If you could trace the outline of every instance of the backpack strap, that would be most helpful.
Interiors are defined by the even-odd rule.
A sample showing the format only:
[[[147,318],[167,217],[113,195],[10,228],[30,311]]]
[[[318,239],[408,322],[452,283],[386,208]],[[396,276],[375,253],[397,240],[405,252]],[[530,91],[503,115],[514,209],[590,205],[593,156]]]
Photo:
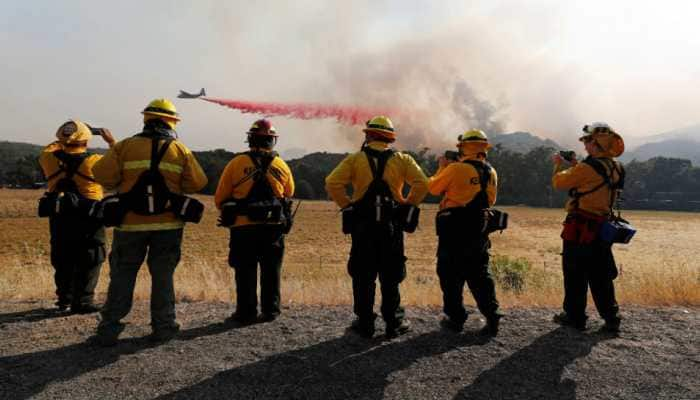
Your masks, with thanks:
[[[47,181],[50,181],[55,178],[60,174],[65,172],[66,176],[63,178],[72,180],[73,176],[77,175],[86,180],[92,182],[96,182],[94,178],[83,174],[78,171],[85,159],[91,155],[87,152],[76,155],[70,155],[62,150],[57,150],[51,153],[59,160],[59,170],[47,177]]]
[[[159,150],[158,147],[159,137],[151,138],[152,143],[151,150],[150,169],[152,173],[158,171],[159,165],[173,140],[172,138],[165,138],[163,144]]]
[[[470,203],[464,206],[467,206],[473,203],[482,208],[489,208],[487,189],[489,183],[491,179],[491,174],[492,168],[490,164],[485,161],[467,160],[463,160],[462,162],[470,165],[475,168],[476,171],[479,176],[479,181],[481,189]],[[474,203],[476,201],[481,201],[482,204],[479,206],[478,203]]]
[[[573,187],[569,192],[569,196],[573,198],[573,204],[575,208],[578,208],[580,198],[595,192],[606,186],[610,189],[610,203],[609,207],[612,213],[613,204],[615,203],[616,192],[620,191],[624,188],[625,180],[625,171],[621,164],[612,160],[611,159],[610,172],[609,174],[606,166],[606,162],[601,159],[594,158],[589,156],[585,158],[582,162],[590,166],[604,181],[588,191],[580,192]],[[612,182],[612,177],[614,172],[617,172],[619,178],[617,182]]]
[[[474,167],[479,175],[480,181],[481,191],[485,192],[490,181],[491,177],[491,173],[492,167],[488,162],[482,162],[474,160],[464,160],[463,163],[471,165]]]
[[[397,153],[392,149],[388,149],[383,151],[379,151],[371,148],[367,146],[363,146],[362,151],[366,154],[368,163],[373,176],[373,180],[383,180],[383,176],[386,165],[391,158]],[[375,163],[372,159],[376,159],[376,165]]]

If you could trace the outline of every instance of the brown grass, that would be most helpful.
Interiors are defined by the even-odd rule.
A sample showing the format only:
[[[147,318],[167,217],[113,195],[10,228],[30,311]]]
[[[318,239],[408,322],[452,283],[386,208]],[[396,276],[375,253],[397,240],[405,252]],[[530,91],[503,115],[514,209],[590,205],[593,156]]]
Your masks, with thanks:
[[[700,305],[700,268],[697,260],[700,253],[696,244],[700,242],[700,214],[667,212],[633,211],[625,213],[639,231],[631,245],[614,247],[621,274],[616,281],[618,298],[621,303],[645,305]],[[347,304],[351,302],[351,288],[346,266],[350,240],[340,232],[340,219],[335,206],[328,202],[303,202],[294,229],[288,237],[282,282],[283,302],[311,304]],[[506,306],[559,306],[562,297],[559,234],[563,214],[561,210],[539,209],[524,207],[504,207],[511,215],[511,227],[502,234],[494,234],[492,253],[507,264],[517,259],[523,260],[531,267],[525,277],[525,289],[518,293],[499,286],[499,299]],[[48,220],[35,217],[36,200],[42,193],[38,191],[0,190],[0,300],[53,298],[52,269],[49,262]],[[176,272],[176,286],[178,298],[183,301],[206,300],[234,301],[232,270],[227,265],[228,231],[215,227],[216,214],[210,197],[202,196],[208,210],[202,223],[186,227],[182,261]],[[435,206],[425,205],[420,229],[414,235],[407,235],[408,277],[402,285],[403,303],[415,305],[441,305],[441,294],[435,271],[436,240],[433,222]],[[147,269],[142,267],[135,295],[139,298],[149,298],[150,284]],[[109,267],[105,264],[98,288],[101,297],[106,291]]]

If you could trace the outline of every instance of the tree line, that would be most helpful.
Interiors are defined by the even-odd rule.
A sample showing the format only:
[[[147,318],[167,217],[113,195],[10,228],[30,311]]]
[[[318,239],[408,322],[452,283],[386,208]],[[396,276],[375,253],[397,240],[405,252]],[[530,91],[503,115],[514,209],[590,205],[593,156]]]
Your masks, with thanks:
[[[625,208],[684,210],[700,211],[700,168],[694,167],[690,160],[656,157],[643,162],[632,161],[626,164]],[[541,207],[562,207],[566,199],[566,193],[553,191],[551,187],[552,164],[550,158],[555,150],[547,147],[538,147],[525,153],[521,153],[495,146],[489,153],[488,160],[498,172],[499,184],[498,205],[523,205]],[[37,161],[41,146],[22,143],[0,142],[0,186],[28,188],[40,186],[44,178]],[[327,175],[347,154],[316,152],[288,162],[296,181],[296,197],[300,199],[321,200],[327,199],[324,180]],[[202,193],[213,194],[222,170],[235,154],[226,150],[215,150],[194,152],[210,181]],[[427,147],[416,151],[408,151],[429,176],[437,171],[437,155]],[[438,197],[430,196],[425,201],[438,202]]]

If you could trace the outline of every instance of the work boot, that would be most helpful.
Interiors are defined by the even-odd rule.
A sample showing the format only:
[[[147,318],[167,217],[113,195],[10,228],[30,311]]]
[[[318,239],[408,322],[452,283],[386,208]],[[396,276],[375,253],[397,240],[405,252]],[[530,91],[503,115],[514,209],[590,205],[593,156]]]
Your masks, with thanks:
[[[460,322],[448,317],[444,317],[440,322],[441,327],[447,330],[457,333],[461,332],[463,329],[464,321]]]
[[[279,315],[280,314],[272,313],[262,313],[260,316],[259,321],[264,323],[271,322],[275,320],[276,320]]]
[[[224,320],[225,324],[233,326],[240,327],[244,326],[251,325],[257,322],[257,315],[255,314],[250,315],[246,314],[243,314],[236,312],[229,317]]]
[[[64,298],[59,298],[55,304],[59,311],[66,311],[70,305],[72,300]]]
[[[482,336],[497,336],[499,327],[499,323],[502,315],[494,315],[486,318],[486,325],[478,332]]]
[[[349,330],[360,336],[364,338],[370,339],[374,336],[375,330],[374,321],[370,322],[358,319],[354,320],[349,328]]]
[[[71,305],[71,312],[74,314],[89,314],[93,313],[98,312],[102,309],[98,306],[93,303],[87,303],[85,304],[75,304]]]
[[[586,324],[585,319],[581,321],[576,321],[570,318],[566,312],[561,312],[563,313],[557,314],[553,317],[553,322],[558,323],[559,325],[572,327],[580,331],[586,331]]]
[[[620,333],[620,319],[612,319],[610,320],[606,320],[604,325],[601,327],[600,331],[605,333],[618,334]]]
[[[155,330],[147,337],[150,342],[160,343],[167,342],[175,338],[179,331],[179,326],[177,326],[172,328]]]
[[[404,334],[410,331],[410,324],[407,320],[403,319],[397,323],[393,324],[388,324],[386,327],[385,336],[389,339],[395,338]]]

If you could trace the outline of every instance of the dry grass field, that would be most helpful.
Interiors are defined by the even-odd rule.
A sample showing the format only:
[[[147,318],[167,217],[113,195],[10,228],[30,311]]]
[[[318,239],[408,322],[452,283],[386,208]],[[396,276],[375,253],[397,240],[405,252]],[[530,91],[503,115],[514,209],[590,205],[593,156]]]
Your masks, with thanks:
[[[700,305],[700,249],[700,214],[684,213],[634,211],[625,213],[639,231],[631,245],[615,247],[615,254],[621,273],[616,281],[619,301],[624,304],[655,305]],[[561,210],[538,209],[523,207],[504,207],[511,215],[511,227],[501,234],[492,234],[494,262],[505,278],[499,281],[499,298],[505,306],[559,306],[562,297],[559,234],[563,214]],[[319,304],[347,304],[351,302],[351,285],[345,269],[350,241],[340,231],[340,219],[335,206],[328,202],[303,202],[294,229],[288,237],[286,257],[283,269],[283,299],[284,303]],[[41,195],[40,191],[0,190],[0,300],[52,299],[53,295],[52,269],[49,262],[48,220],[35,217],[36,199]],[[180,301],[233,301],[234,297],[232,270],[227,266],[228,232],[215,226],[216,216],[211,197],[202,196],[209,210],[200,224],[187,226],[181,263],[176,272],[176,290]],[[425,205],[422,224],[415,234],[407,236],[408,276],[402,287],[404,303],[414,305],[441,305],[441,294],[435,271],[436,237],[434,233],[433,219],[436,209],[434,205]],[[141,268],[136,294],[141,299],[148,297],[150,286],[147,268]],[[525,283],[520,291],[508,286],[508,271],[523,270],[518,275]],[[104,296],[108,279],[108,263],[104,264],[98,290],[100,297]]]

